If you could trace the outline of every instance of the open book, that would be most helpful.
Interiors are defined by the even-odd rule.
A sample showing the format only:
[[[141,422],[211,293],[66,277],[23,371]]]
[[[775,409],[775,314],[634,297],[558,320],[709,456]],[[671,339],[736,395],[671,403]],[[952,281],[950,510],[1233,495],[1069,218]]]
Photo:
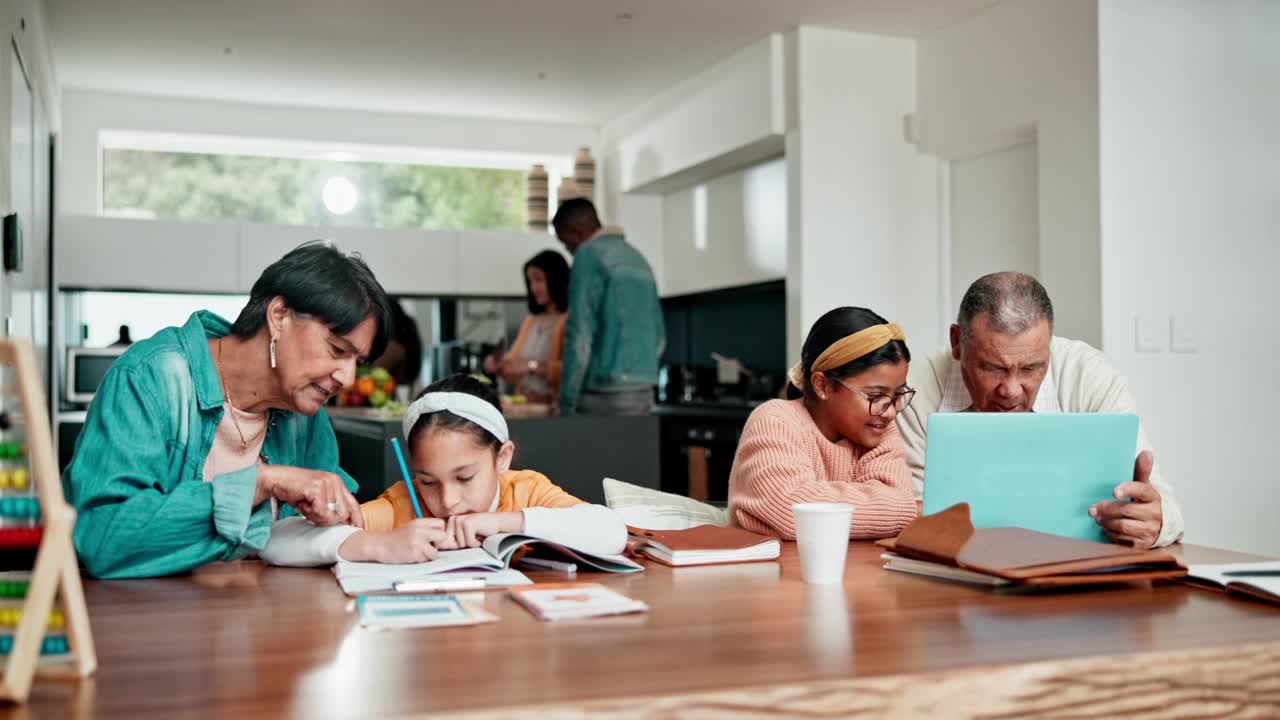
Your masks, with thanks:
[[[1245,595],[1253,598],[1280,605],[1280,561],[1266,561],[1211,565],[1191,565],[1185,582],[1214,589]]]
[[[601,555],[523,534],[511,533],[494,535],[485,539],[481,547],[440,552],[437,559],[424,563],[405,565],[390,565],[377,563],[339,561],[333,569],[346,593],[392,590],[394,583],[420,579],[448,572],[452,578],[466,573],[469,578],[494,573],[493,582],[486,578],[487,586],[528,584],[529,580],[517,571],[508,568],[518,549],[528,546],[546,549],[567,557],[578,563],[601,571],[626,573],[644,570],[642,566],[621,555]]]

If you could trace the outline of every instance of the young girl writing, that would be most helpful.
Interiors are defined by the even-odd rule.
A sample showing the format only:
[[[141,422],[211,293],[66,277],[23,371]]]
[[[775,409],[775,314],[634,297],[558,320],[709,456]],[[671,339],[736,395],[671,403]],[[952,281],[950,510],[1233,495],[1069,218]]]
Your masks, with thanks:
[[[627,538],[626,526],[610,509],[574,498],[535,470],[510,470],[515,449],[493,388],[469,376],[455,375],[430,385],[407,409],[403,423],[411,463],[412,485],[424,518],[417,518],[407,484],[398,481],[378,498],[361,506],[364,527],[316,528],[301,522],[297,531],[281,534],[278,527],[262,556],[270,563],[284,565],[316,565],[338,560],[413,563],[433,559],[440,550],[477,547],[491,534],[519,532],[598,554],[621,554]]]
[[[815,323],[803,345],[801,362],[788,374],[797,399],[768,401],[753,412],[743,431],[730,476],[729,512],[732,525],[793,541],[796,536],[792,504],[812,502],[851,503],[855,508],[849,535],[854,539],[894,536],[918,514],[908,467],[894,418],[911,400],[915,392],[905,384],[910,356],[901,328],[864,308],[842,307],[828,312]]]

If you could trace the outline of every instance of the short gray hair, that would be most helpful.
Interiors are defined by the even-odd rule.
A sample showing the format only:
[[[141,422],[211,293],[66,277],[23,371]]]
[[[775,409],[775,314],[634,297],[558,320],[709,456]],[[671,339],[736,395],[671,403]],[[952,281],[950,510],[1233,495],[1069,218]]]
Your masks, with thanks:
[[[968,288],[961,302],[957,321],[962,340],[967,340],[974,321],[979,315],[986,315],[991,327],[1002,334],[1017,335],[1029,330],[1043,319],[1047,320],[1052,333],[1054,321],[1053,307],[1047,292],[1041,283],[1031,275],[1017,272],[998,272],[981,277]]]

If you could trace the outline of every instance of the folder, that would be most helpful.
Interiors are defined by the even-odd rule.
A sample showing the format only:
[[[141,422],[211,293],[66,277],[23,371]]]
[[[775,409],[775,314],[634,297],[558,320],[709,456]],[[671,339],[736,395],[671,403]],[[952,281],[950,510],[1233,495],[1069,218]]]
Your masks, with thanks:
[[[1180,578],[1187,575],[1187,569],[1175,556],[1164,550],[1138,550],[1131,547],[1071,538],[1015,527],[975,529],[971,522],[968,504],[960,503],[935,514],[921,517],[909,524],[897,538],[879,541],[880,545],[902,557],[950,568],[959,568],[1028,586],[1055,587]]]

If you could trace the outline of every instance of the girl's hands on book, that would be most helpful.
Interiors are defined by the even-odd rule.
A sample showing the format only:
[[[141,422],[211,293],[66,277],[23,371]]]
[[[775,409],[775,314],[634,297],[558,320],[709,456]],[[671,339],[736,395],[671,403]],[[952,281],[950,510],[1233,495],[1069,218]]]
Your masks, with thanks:
[[[445,524],[443,542],[435,544],[438,549],[445,550],[480,547],[486,537],[497,534],[521,532],[524,527],[523,512],[493,512],[458,515],[450,516]]]
[[[386,564],[408,564],[426,562],[436,558],[446,538],[445,521],[433,518],[419,518],[393,530],[382,532],[361,532],[351,535],[340,547],[339,554],[345,560],[357,562],[378,562]]]

